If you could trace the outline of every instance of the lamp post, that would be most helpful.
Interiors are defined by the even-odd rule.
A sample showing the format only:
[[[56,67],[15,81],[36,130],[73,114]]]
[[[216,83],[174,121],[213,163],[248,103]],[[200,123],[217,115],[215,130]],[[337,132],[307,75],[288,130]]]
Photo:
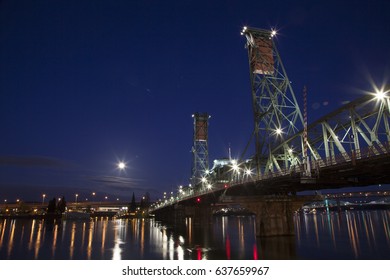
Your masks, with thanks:
[[[231,164],[232,178],[233,181],[238,182],[240,173],[240,168],[238,163],[237,160],[231,160]]]
[[[46,196],[46,194],[43,194],[42,197],[42,205],[44,205],[44,201]]]

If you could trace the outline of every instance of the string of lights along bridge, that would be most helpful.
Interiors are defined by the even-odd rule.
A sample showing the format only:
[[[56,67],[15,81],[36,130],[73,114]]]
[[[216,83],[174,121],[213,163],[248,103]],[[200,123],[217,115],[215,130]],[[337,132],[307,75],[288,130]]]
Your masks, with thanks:
[[[388,89],[374,86],[373,92],[354,100],[312,123],[307,124],[306,96],[307,90],[303,88],[303,115],[274,40],[277,35],[277,31],[248,27],[244,27],[240,33],[246,40],[245,46],[248,56],[254,127],[252,133],[248,133],[249,140],[240,158],[234,159],[229,154],[228,158],[214,160],[213,166],[209,169],[208,156],[208,127],[209,115],[205,113],[194,113],[193,163],[191,183],[186,186],[179,186],[176,192],[167,193],[151,207],[152,211],[174,204],[186,201],[201,202],[209,193],[220,198],[230,193],[238,193],[244,189],[248,193],[263,195],[272,194],[295,194],[300,191],[351,186],[363,186],[390,183],[390,164],[388,155],[390,150],[390,131],[389,127],[390,102]],[[247,155],[250,145],[254,145],[255,154]]]

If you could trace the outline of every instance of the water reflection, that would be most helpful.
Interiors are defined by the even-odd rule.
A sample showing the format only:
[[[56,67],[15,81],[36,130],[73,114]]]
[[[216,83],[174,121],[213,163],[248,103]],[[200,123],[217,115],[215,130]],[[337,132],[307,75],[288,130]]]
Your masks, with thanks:
[[[298,215],[294,216],[296,235],[292,237],[280,237],[256,238],[254,217],[216,217],[211,223],[195,224],[192,218],[188,218],[182,227],[171,227],[150,219],[112,220],[102,218],[85,221],[38,220],[0,220],[0,259],[162,259],[166,260],[179,259],[297,259],[387,259],[390,255],[390,211],[358,211],[338,213],[329,212],[306,215]]]
[[[123,244],[122,237],[123,239],[123,234],[125,226],[123,222],[123,220],[119,220],[117,224],[114,227],[114,239],[113,258],[111,259],[116,260],[121,260],[122,258],[122,250],[120,246],[121,245]]]
[[[388,259],[390,255],[390,239],[388,223],[388,219],[390,211],[347,211],[345,212],[329,212],[295,216],[295,220],[297,244],[297,252],[302,259]],[[313,244],[313,235],[315,238],[315,244]],[[332,247],[328,246],[332,243]]]
[[[173,228],[152,220],[139,219],[127,220],[120,220],[96,219],[88,221],[76,221],[66,220],[62,221],[28,220],[2,220],[0,231],[0,257],[6,259],[180,259],[204,259],[257,258],[257,251],[253,220],[226,217],[204,226],[194,225],[192,219],[188,218],[183,228]],[[220,238],[221,234],[225,238]]]
[[[225,216],[214,219],[212,236],[214,236],[213,244],[220,245],[216,247],[224,248],[224,252],[220,252],[220,255],[216,254],[215,250],[210,252],[210,258],[227,259],[257,259],[257,247],[256,243],[257,241],[255,231],[255,219],[252,217],[229,217]],[[256,246],[256,252],[252,249]]]

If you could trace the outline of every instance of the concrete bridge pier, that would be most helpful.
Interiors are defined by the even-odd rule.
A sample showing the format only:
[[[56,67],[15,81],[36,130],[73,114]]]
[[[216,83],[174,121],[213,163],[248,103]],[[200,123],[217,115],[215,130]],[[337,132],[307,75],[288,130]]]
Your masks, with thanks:
[[[293,213],[291,200],[284,198],[274,198],[276,199],[271,199],[254,202],[249,202],[243,203],[244,207],[255,213],[256,217],[256,232],[257,236],[273,236],[294,235]]]
[[[256,235],[260,237],[273,236],[280,236],[295,235],[293,217],[294,212],[302,206],[306,199],[298,199],[292,196],[252,196],[250,197],[231,197],[231,202],[240,204],[240,206],[245,208],[252,212],[256,215]]]
[[[186,217],[191,217],[194,225],[199,225],[208,224],[211,222],[212,218],[212,208],[210,205],[206,204],[198,204],[190,206],[185,206],[185,211]]]
[[[182,223],[185,219],[184,210],[180,205],[171,205],[160,209],[159,210],[154,212],[156,220],[165,222],[170,224],[174,224],[174,225]]]

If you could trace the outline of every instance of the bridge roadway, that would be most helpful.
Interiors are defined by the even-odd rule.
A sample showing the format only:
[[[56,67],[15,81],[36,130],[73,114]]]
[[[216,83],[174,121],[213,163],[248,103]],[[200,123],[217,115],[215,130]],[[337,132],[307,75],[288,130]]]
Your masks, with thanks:
[[[368,151],[361,152],[358,160],[355,155],[353,157],[354,152],[349,154],[353,160],[345,161],[343,155],[333,160],[328,159],[326,164],[318,162],[312,162],[312,177],[305,176],[302,170],[295,170],[276,172],[262,178],[244,178],[240,180],[232,182],[230,193],[257,194],[263,194],[284,193],[337,188],[359,186],[365,186],[390,183],[390,146],[388,142],[385,146],[387,152],[378,155],[372,154]]]
[[[302,170],[296,169],[288,171],[274,172],[260,178],[252,177],[243,177],[239,179],[230,181],[229,184],[216,182],[211,189],[207,188],[200,188],[195,192],[175,198],[171,198],[152,207],[149,211],[156,215],[156,219],[177,223],[181,223],[187,218],[191,217],[194,222],[203,223],[209,221],[213,212],[227,205],[239,205],[248,209],[256,214],[256,220],[257,234],[260,236],[289,235],[294,233],[292,218],[292,213],[297,210],[306,202],[322,198],[313,196],[294,195],[300,191],[371,185],[390,183],[390,147],[387,142],[382,154],[373,154],[368,150],[349,153],[349,157],[342,156],[326,160],[321,162],[312,162],[312,176],[307,178]],[[347,162],[345,158],[351,158]]]
[[[293,193],[310,190],[316,190],[337,188],[359,186],[365,186],[390,183],[390,146],[387,142],[386,149],[387,152],[379,155],[371,154],[367,151],[361,152],[358,160],[351,155],[352,161],[345,161],[343,157],[335,158],[327,160],[328,164],[322,166],[318,163],[312,161],[312,177],[305,176],[302,170],[294,170],[278,172],[272,172],[265,176],[258,178],[253,176],[243,177],[241,179],[233,180],[228,183],[218,182],[211,189],[205,188],[200,189],[187,195],[179,195],[178,199],[168,200],[155,207],[155,209],[178,203],[185,203],[206,196],[211,196],[217,198],[222,195],[235,196],[262,195],[284,194]]]

